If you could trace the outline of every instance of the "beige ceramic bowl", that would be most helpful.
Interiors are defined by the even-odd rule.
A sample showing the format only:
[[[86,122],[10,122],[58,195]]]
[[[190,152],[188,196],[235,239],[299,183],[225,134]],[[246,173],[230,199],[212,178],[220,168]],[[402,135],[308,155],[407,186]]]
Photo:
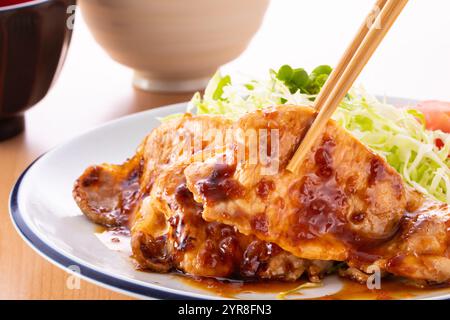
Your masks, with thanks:
[[[141,89],[155,91],[189,91],[203,88],[209,78],[219,66],[235,58],[244,50],[259,27],[270,0],[80,0],[79,2],[83,16],[95,38],[114,60],[135,70],[134,85]]]

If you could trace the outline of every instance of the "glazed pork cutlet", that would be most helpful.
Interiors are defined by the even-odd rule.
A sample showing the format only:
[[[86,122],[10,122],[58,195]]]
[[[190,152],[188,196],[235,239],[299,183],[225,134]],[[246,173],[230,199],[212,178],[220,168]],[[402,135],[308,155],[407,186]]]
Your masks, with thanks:
[[[199,116],[192,116],[187,114],[180,118],[164,122],[156,128],[142,141],[133,157],[121,165],[105,164],[88,167],[75,183],[73,191],[73,197],[83,213],[92,221],[106,227],[131,228],[137,216],[141,202],[149,194],[155,179],[161,171],[172,163],[192,156],[195,147],[189,140],[198,132],[211,129],[224,131],[232,122],[221,117]],[[209,145],[211,141],[201,140],[202,144],[199,148]],[[207,140],[208,136],[200,137]]]
[[[294,281],[306,273],[310,281],[319,282],[324,273],[332,267],[333,263],[329,261],[312,261],[299,258],[283,250],[275,244],[263,241],[251,235],[247,236],[239,233],[235,227],[212,221],[207,223],[202,217],[203,206],[195,201],[192,194],[187,188],[183,172],[188,163],[181,162],[164,169],[162,173],[157,177],[149,197],[145,198],[140,210],[142,218],[136,222],[132,229],[132,247],[135,258],[141,267],[161,272],[178,270],[194,276],[207,276],[238,279],[274,279],[286,281]]]
[[[164,122],[147,136],[138,148],[136,154],[122,165],[103,164],[89,167],[74,184],[73,196],[83,213],[94,222],[109,228],[120,229],[126,232],[131,229],[133,255],[138,268],[161,272],[180,271],[197,276],[232,277],[242,279],[264,279],[295,280],[306,273],[311,281],[318,281],[333,264],[329,261],[310,261],[298,258],[284,251],[274,244],[262,241],[253,236],[246,236],[238,232],[235,227],[215,222],[205,222],[202,217],[202,205],[195,202],[191,192],[187,189],[183,170],[195,158],[196,144],[193,139],[196,134],[212,130],[216,135],[201,134],[198,149],[203,152],[219,147],[223,149],[222,145],[217,146],[216,139],[217,134],[224,136],[225,130],[231,127],[232,122],[221,117],[203,116],[192,116],[187,114],[181,118]]]
[[[307,260],[330,260],[346,262],[349,267],[347,275],[363,282],[368,267],[375,264],[384,272],[419,281],[434,282],[448,282],[450,278],[449,222],[450,212],[447,204],[429,201],[424,206],[422,196],[405,185],[400,175],[379,156],[375,154],[334,121],[330,120],[321,138],[317,140],[298,173],[294,174],[285,169],[315,115],[314,109],[307,107],[281,106],[247,113],[234,124],[235,143],[228,146],[225,152],[205,160],[192,163],[184,170],[188,189],[193,193],[195,200],[203,205],[202,215],[205,220],[235,226],[242,234],[255,236],[263,241],[272,242],[296,256]],[[270,156],[255,163],[247,160],[252,155],[246,135],[250,132],[277,132],[277,141],[268,133],[266,141]]]

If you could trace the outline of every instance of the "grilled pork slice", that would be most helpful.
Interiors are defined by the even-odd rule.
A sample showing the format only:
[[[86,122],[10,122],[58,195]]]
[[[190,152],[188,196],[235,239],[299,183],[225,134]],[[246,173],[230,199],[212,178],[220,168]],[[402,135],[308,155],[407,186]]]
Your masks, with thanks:
[[[200,149],[210,145],[214,137],[199,135],[202,131],[214,130],[223,131],[231,125],[232,122],[221,117],[193,116],[187,114],[180,118],[165,122],[151,132],[141,143],[133,157],[121,165],[104,164],[92,166],[86,169],[74,184],[73,197],[84,214],[94,222],[107,227],[125,227],[129,228],[134,224],[141,202],[149,193],[154,181],[163,168],[176,161],[190,158],[194,152],[195,147],[192,140],[196,133],[200,138]]]
[[[215,222],[206,223],[201,216],[202,206],[194,201],[191,193],[186,187],[183,171],[192,159],[195,151],[211,151],[217,147],[222,149],[222,143],[216,141],[217,136],[225,137],[225,130],[231,126],[231,122],[221,117],[195,116],[185,115],[184,117],[166,122],[151,132],[144,140],[133,157],[122,165],[105,164],[88,167],[76,182],[73,191],[74,198],[85,215],[94,222],[109,227],[131,229],[133,255],[139,268],[162,272],[177,270],[198,276],[232,277],[241,278],[294,280],[307,273],[311,281],[318,281],[333,263],[327,261],[309,261],[295,257],[281,249],[277,245],[262,241],[253,236],[246,236],[238,232],[234,227]]]
[[[286,166],[314,117],[314,110],[306,107],[282,106],[246,114],[234,126],[237,142],[227,147],[226,151],[202,162],[194,162],[185,169],[187,184],[196,201],[203,204],[203,218],[207,221],[214,221],[234,226],[243,234],[255,236],[262,240],[275,243],[285,250],[301,258],[312,260],[334,260],[347,262],[349,266],[364,271],[372,264],[378,264],[384,271],[414,279],[442,282],[450,280],[449,233],[449,214],[447,205],[434,204],[422,208],[422,197],[406,187],[398,173],[379,156],[375,154],[333,121],[329,121],[321,138],[317,140],[298,173],[294,174],[286,170]],[[260,130],[276,131],[277,135],[268,135],[268,148],[272,153],[269,158],[254,162],[247,160],[252,156],[251,144],[246,138],[248,132],[264,132]],[[244,162],[239,155],[245,154]]]
[[[399,229],[394,238],[381,247],[373,249],[373,254],[377,259],[374,264],[391,273],[407,278],[419,280],[423,283],[427,282],[436,283],[450,283],[450,209],[448,204],[432,201],[426,201],[424,205],[415,212],[405,214],[400,224]]]
[[[187,164],[179,163],[163,170],[156,180],[149,197],[145,198],[140,210],[142,218],[136,222],[132,229],[132,247],[135,258],[141,267],[162,272],[174,270],[180,270],[191,275],[249,279],[276,279],[288,281],[295,280],[306,273],[311,281],[319,281],[325,271],[331,267],[332,263],[328,261],[311,261],[298,258],[283,250],[275,244],[260,240],[253,236],[246,236],[238,232],[235,227],[215,222],[206,222],[202,217],[202,205],[194,201],[193,194],[186,188],[186,182],[183,172]]]
[[[142,173],[142,154],[139,149],[136,156],[121,165],[105,164],[92,166],[86,169],[83,174],[79,177],[75,183],[73,191],[73,197],[82,211],[89,219],[98,224],[108,227],[113,227],[128,226],[130,223],[129,219],[134,211],[137,202],[140,197],[140,180]]]

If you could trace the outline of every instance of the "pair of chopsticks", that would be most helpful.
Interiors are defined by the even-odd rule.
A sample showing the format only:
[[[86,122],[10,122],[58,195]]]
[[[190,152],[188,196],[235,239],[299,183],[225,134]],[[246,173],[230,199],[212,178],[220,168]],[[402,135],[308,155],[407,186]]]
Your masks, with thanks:
[[[357,34],[326,82],[315,102],[318,114],[295,153],[288,165],[287,169],[293,173],[297,173],[306,156],[311,149],[314,143],[321,135],[328,121],[359,75],[405,6],[409,0],[378,0],[360,28]]]

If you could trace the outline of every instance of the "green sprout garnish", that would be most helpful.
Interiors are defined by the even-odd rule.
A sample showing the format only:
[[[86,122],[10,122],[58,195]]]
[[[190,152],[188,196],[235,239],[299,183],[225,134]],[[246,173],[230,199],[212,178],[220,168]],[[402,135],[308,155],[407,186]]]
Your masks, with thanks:
[[[302,68],[298,68],[294,69],[288,65],[283,65],[276,74],[277,79],[281,81],[288,87],[291,94],[295,94],[298,91],[303,94],[314,95],[318,94],[325,83],[329,76],[332,71],[331,67],[327,65],[321,65],[317,67],[309,74]]]

